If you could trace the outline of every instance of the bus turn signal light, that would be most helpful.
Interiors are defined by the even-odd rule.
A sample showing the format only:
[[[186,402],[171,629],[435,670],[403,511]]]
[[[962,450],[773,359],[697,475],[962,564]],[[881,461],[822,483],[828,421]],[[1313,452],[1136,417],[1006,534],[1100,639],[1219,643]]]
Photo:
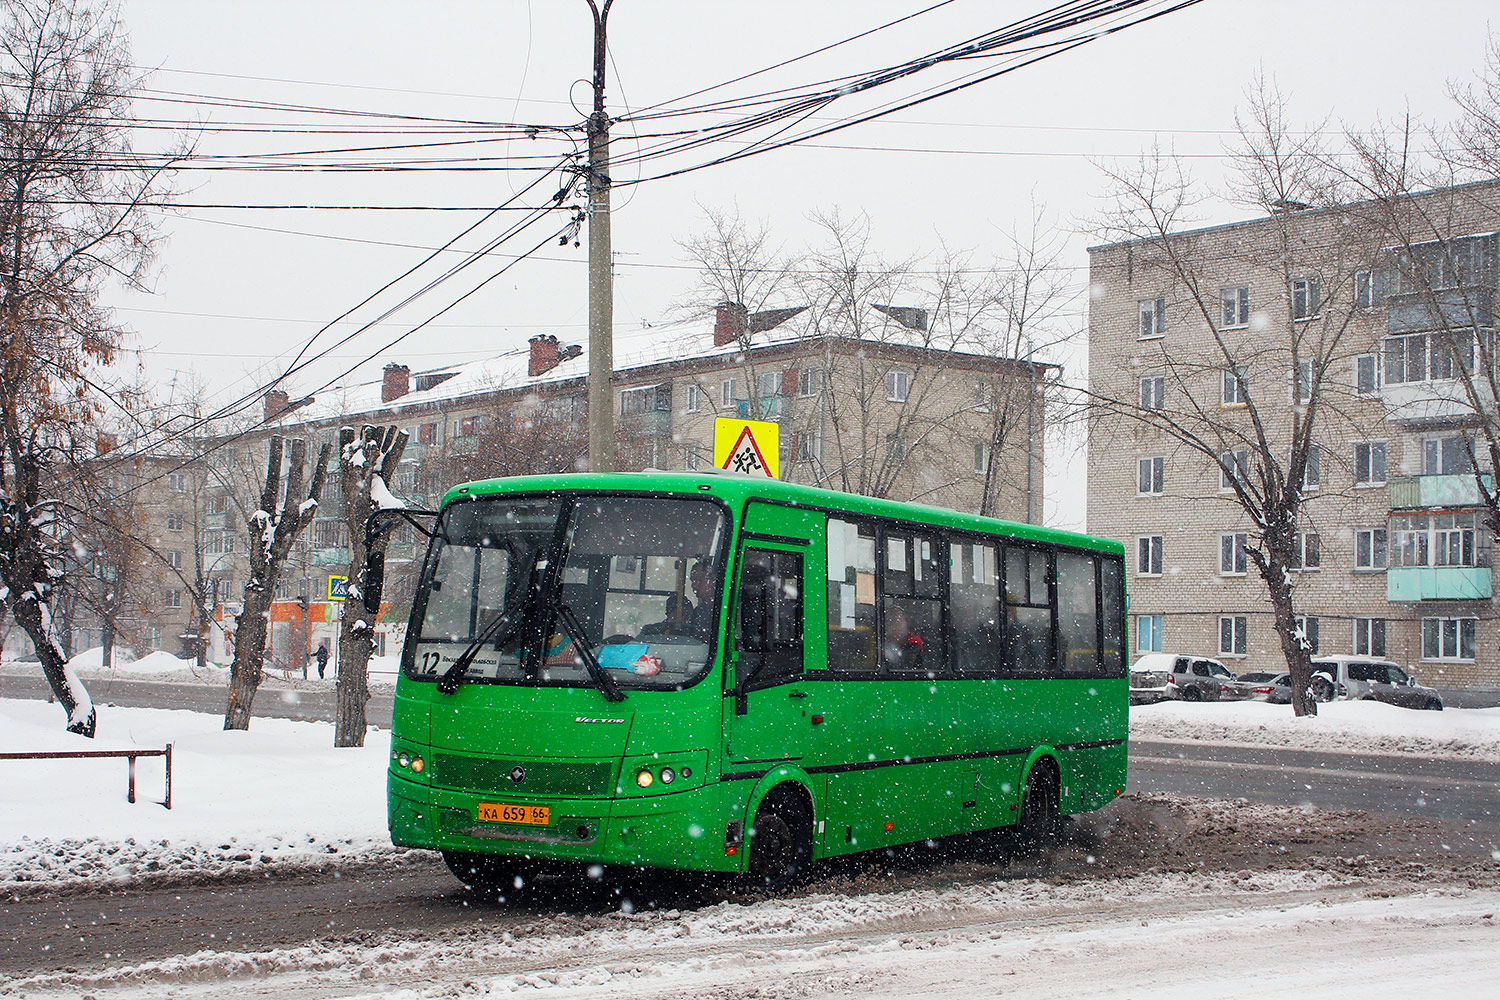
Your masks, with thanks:
[[[650,770],[643,768],[637,773],[636,780],[638,787],[645,788],[653,784],[654,780],[654,776]]]

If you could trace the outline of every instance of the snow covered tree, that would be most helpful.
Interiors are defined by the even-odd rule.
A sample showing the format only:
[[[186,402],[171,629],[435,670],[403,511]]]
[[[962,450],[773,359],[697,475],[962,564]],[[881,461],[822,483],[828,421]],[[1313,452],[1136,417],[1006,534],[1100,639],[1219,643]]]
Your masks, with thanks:
[[[52,632],[51,607],[66,560],[58,545],[72,532],[68,521],[90,505],[59,494],[62,485],[84,482],[79,472],[91,459],[103,416],[127,403],[108,373],[123,334],[99,302],[100,289],[111,278],[139,288],[157,236],[143,206],[167,196],[160,190],[173,156],[141,156],[131,148],[131,95],[136,86],[126,39],[112,4],[89,5],[82,0],[8,0],[0,11],[0,287],[0,587],[0,602],[33,642],[48,682],[68,716],[68,730],[93,736],[97,718],[85,688],[69,670]]]
[[[247,518],[250,573],[244,588],[242,613],[236,618],[236,640],[224,726],[225,730],[248,730],[252,703],[261,679],[269,624],[270,609],[280,574],[296,538],[313,519],[326,478],[330,447],[325,444],[320,450],[305,499],[298,500],[304,486],[307,442],[301,439],[292,440],[282,487],[284,440],[278,435],[270,437],[267,470],[259,508]]]
[[[387,485],[398,469],[408,438],[407,432],[392,426],[382,428],[366,425],[357,437],[352,427],[341,427],[339,462],[344,515],[350,538],[351,559],[347,579],[361,583],[351,587],[342,609],[336,694],[335,747],[363,747],[367,727],[368,671],[378,613],[367,610],[363,600],[364,573],[368,552],[384,553],[390,538],[390,532],[380,534],[366,547],[366,523],[375,510],[404,508],[404,503],[392,494]]]

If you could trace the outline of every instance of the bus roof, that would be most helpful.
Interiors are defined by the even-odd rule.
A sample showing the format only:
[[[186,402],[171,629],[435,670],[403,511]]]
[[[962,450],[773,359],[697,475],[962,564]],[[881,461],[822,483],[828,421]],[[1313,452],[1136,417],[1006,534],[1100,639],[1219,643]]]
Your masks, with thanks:
[[[747,501],[757,499],[873,516],[893,517],[938,526],[977,531],[1070,546],[1101,550],[1123,555],[1123,545],[1116,540],[960,512],[927,505],[886,500],[765,478],[709,471],[627,473],[576,473],[511,477],[458,484],[443,496],[442,507],[460,499],[509,493],[562,492],[588,491],[673,493],[713,496],[740,510]]]

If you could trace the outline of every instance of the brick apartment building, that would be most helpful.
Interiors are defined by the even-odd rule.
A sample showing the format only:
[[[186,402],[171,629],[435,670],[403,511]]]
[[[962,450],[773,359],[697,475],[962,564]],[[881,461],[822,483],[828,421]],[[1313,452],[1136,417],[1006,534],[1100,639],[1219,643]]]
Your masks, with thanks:
[[[1411,668],[1422,681],[1448,688],[1500,689],[1500,630],[1494,629],[1493,538],[1484,528],[1474,464],[1491,484],[1481,413],[1493,420],[1495,398],[1483,391],[1476,411],[1458,367],[1479,364],[1475,338],[1492,338],[1500,216],[1500,184],[1484,183],[1419,194],[1378,210],[1371,204],[1314,209],[1292,204],[1266,217],[1169,236],[1090,248],[1090,393],[1120,404],[1090,429],[1088,528],[1127,544],[1133,649],[1215,654],[1235,670],[1286,669],[1265,586],[1243,548],[1255,544],[1255,527],[1235,502],[1223,463],[1250,475],[1251,410],[1284,454],[1317,377],[1320,403],[1304,482],[1294,600],[1304,634],[1317,652],[1383,655]],[[1220,461],[1182,443],[1164,426],[1172,413],[1222,436]],[[1396,238],[1395,216],[1422,220],[1426,237]]]

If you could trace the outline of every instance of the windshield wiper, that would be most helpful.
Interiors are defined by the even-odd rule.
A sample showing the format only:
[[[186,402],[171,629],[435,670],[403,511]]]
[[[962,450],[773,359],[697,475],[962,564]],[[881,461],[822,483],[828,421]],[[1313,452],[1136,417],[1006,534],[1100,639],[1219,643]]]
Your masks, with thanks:
[[[590,677],[609,702],[622,702],[626,696],[618,687],[608,672],[599,662],[575,614],[567,604],[559,604],[558,609],[558,616],[562,622],[564,629],[572,639],[577,647]]]
[[[525,617],[517,610],[499,612],[460,654],[437,682],[437,691],[450,695],[455,693],[463,677],[484,645],[491,641],[499,648],[516,636]],[[502,632],[499,626],[514,618],[514,624]]]

